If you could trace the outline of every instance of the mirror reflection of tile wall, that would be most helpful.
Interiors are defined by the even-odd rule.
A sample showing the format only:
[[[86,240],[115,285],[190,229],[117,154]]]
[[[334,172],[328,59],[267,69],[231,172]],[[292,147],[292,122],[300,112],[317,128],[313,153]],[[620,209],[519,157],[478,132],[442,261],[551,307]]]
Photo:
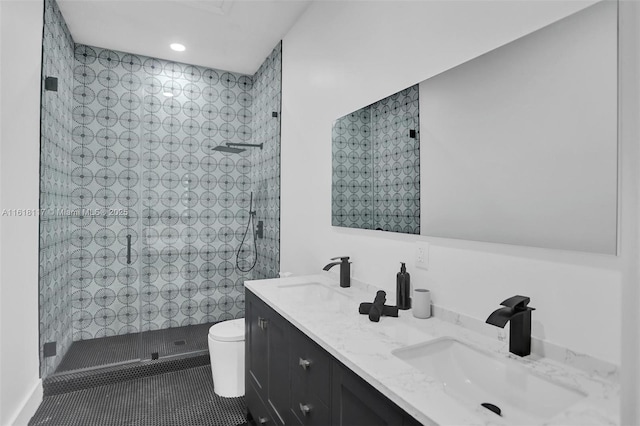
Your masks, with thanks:
[[[419,137],[419,105],[418,84],[336,120],[333,128],[332,219],[332,226],[379,230],[415,234],[420,234],[420,182]]]

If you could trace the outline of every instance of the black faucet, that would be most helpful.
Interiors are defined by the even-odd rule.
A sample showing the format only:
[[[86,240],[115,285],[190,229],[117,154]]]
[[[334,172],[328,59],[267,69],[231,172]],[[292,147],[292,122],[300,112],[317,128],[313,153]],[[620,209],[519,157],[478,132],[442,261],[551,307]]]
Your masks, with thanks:
[[[323,267],[323,270],[327,271],[333,267],[333,266],[340,265],[340,287],[350,287],[350,264],[348,256],[344,256],[340,257],[335,257],[330,260],[335,260],[340,259],[340,262],[334,262],[330,263]]]
[[[529,297],[517,295],[507,299],[500,304],[505,307],[496,310],[487,318],[486,323],[503,328],[507,322],[511,321],[510,330],[509,351],[514,354],[523,357],[529,355],[531,351],[531,311],[536,309],[527,306],[530,301]]]

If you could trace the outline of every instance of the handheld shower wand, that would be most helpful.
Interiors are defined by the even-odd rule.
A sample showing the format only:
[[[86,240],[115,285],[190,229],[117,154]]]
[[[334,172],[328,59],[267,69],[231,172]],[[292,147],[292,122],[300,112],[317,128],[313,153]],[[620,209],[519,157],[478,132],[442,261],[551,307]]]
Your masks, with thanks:
[[[236,253],[236,267],[242,272],[250,272],[254,268],[257,263],[257,238],[256,236],[254,219],[256,214],[256,210],[252,210],[253,206],[253,192],[251,192],[250,199],[249,214],[249,218],[247,222],[247,226],[241,242]],[[253,263],[249,269],[243,269],[240,265],[240,254],[249,230],[250,226],[254,229],[253,235],[254,247],[254,258]]]

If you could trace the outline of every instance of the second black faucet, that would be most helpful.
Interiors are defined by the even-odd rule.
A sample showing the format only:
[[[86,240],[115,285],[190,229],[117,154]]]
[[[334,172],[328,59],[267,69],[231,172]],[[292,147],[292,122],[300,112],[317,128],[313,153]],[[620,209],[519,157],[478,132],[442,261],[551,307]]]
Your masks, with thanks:
[[[503,307],[496,310],[487,318],[486,323],[503,328],[510,321],[509,351],[514,354],[522,357],[530,354],[531,350],[531,311],[536,309],[527,306],[530,301],[529,297],[517,295],[503,301],[501,304]]]

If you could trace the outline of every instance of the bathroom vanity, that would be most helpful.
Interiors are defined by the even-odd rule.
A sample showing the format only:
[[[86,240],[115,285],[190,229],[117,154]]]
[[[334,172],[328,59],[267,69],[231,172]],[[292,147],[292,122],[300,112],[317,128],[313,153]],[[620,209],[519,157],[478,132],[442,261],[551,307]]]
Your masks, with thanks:
[[[247,404],[256,424],[275,425],[373,425],[420,425],[417,421],[322,348],[250,291],[246,292],[246,396]]]
[[[533,355],[523,358],[508,353],[507,343],[436,317],[422,320],[413,317],[410,311],[401,311],[399,318],[383,317],[377,324],[357,312],[359,303],[372,300],[377,288],[352,280],[352,288],[341,288],[332,274],[318,275],[246,282],[246,398],[249,411],[257,425],[404,425],[435,424],[618,424],[619,386],[616,381],[585,372],[555,361]],[[488,409],[488,404],[500,408],[501,416]],[[393,302],[394,296],[388,294],[388,302]]]

